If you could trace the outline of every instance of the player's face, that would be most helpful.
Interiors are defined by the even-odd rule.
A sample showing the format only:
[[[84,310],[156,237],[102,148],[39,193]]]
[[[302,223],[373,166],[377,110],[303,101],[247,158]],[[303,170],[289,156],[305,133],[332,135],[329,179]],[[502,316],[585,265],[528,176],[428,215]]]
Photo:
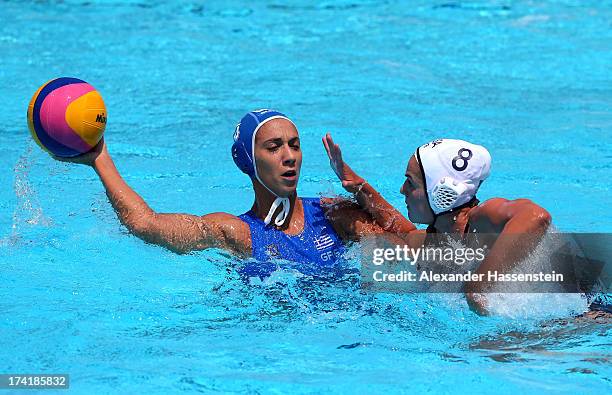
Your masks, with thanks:
[[[257,133],[255,143],[255,160],[257,168],[257,172],[262,182],[278,196],[283,197],[288,197],[296,191],[302,160],[302,154],[298,132],[294,125],[290,121],[283,119],[274,119],[264,124]]]
[[[428,204],[424,183],[421,173],[420,167],[414,155],[410,159],[405,173],[406,179],[400,190],[400,193],[405,196],[405,200],[408,212],[409,219],[413,222],[427,224],[433,223],[434,219]]]

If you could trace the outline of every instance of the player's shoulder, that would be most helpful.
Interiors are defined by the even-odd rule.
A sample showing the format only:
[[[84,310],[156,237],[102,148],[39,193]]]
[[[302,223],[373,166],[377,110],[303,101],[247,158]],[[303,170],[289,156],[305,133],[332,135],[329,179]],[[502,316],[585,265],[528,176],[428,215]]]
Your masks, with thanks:
[[[489,232],[498,229],[504,225],[507,221],[506,205],[508,204],[509,200],[504,198],[493,198],[482,202],[469,211],[469,225],[475,229],[479,229],[482,231]]]
[[[322,197],[320,202],[321,207],[324,212],[327,219],[333,223],[348,223],[358,219],[365,219],[361,217],[369,217],[356,201],[350,198],[339,196],[341,197]]]
[[[481,203],[470,211],[469,215],[471,221],[477,221],[486,219],[493,223],[500,223],[508,220],[519,213],[528,213],[535,216],[548,215],[548,213],[541,207],[529,199],[524,198],[520,198],[512,200],[504,198],[492,198]]]
[[[347,197],[340,196],[336,197],[320,197],[320,204],[323,209],[327,211],[336,211],[357,210],[361,208],[357,202],[353,199]]]
[[[536,203],[529,199],[525,198],[519,198],[512,200],[504,198],[497,197],[486,200],[474,208],[476,211],[482,211],[486,212],[492,210],[497,210],[501,209],[510,208],[517,209],[515,208],[536,207],[540,207]]]
[[[497,210],[507,205],[510,200],[505,198],[495,197],[497,198],[492,198],[482,202],[473,208],[470,212],[471,215],[482,215],[482,214],[492,210]]]
[[[232,226],[249,226],[237,216],[228,213],[222,212],[217,212],[208,214],[200,217],[208,222],[213,223],[221,227]]]
[[[231,250],[240,255],[249,256],[251,248],[251,237],[249,225],[237,216],[227,213],[221,212],[217,212],[202,216],[201,219],[207,223],[212,225],[212,229],[216,236],[225,243],[224,248]]]

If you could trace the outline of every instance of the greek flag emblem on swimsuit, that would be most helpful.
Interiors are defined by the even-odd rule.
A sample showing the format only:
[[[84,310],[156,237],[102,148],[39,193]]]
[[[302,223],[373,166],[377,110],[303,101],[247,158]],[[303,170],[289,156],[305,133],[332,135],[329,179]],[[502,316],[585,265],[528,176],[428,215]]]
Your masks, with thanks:
[[[334,241],[331,237],[331,236],[327,234],[324,234],[314,239],[314,243],[315,247],[318,251],[321,251],[326,249],[334,245]]]

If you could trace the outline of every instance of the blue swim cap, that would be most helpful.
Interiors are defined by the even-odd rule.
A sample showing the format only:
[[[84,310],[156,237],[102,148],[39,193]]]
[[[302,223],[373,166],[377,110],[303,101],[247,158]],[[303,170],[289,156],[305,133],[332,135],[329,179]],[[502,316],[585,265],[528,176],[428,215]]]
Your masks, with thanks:
[[[289,197],[280,197],[266,185],[260,178],[257,172],[255,161],[254,149],[256,133],[265,123],[274,119],[285,119],[293,124],[294,123],[283,114],[277,111],[268,109],[262,109],[248,112],[236,127],[233,138],[234,142],[232,146],[232,156],[238,168],[252,178],[256,178],[269,192],[277,197],[271,206],[264,222],[267,225],[271,222],[278,207],[281,207],[281,211],[276,217],[274,222],[277,226],[281,226],[288,217],[290,210],[290,201]]]
[[[259,178],[256,173],[256,167],[254,161],[254,144],[257,131],[267,122],[276,119],[285,119],[291,122],[285,115],[277,111],[268,109],[262,109],[248,112],[236,127],[233,137],[234,142],[232,146],[232,156],[235,163],[241,171],[250,176]]]

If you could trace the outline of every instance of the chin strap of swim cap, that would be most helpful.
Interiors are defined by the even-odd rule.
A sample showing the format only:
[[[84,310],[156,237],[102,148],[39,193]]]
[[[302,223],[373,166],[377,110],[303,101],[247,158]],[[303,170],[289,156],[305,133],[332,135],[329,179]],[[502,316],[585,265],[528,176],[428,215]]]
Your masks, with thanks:
[[[415,157],[419,166],[427,198],[427,205],[430,210],[432,215],[434,219],[433,223],[429,226],[434,226],[437,216],[435,212],[431,206],[431,204],[429,200],[429,195],[428,190],[427,179],[424,168],[422,164],[422,161],[418,147],[415,153]]]
[[[292,123],[294,123],[283,114],[277,111],[268,109],[262,109],[249,112],[243,117],[237,126],[234,133],[234,143],[232,147],[232,155],[236,164],[243,172],[252,177],[254,176],[269,192],[273,194],[276,198],[271,206],[267,215],[264,220],[265,226],[270,223],[278,207],[282,205],[282,209],[276,217],[274,221],[276,226],[282,226],[288,217],[291,207],[290,199],[287,197],[280,197],[267,186],[261,179],[258,174],[255,158],[255,140],[257,132],[265,123],[274,119],[284,119]]]
[[[266,188],[269,192],[273,194],[276,198],[272,204],[267,215],[264,220],[264,225],[269,225],[278,207],[282,205],[282,208],[279,214],[275,217],[274,224],[277,226],[282,226],[287,218],[291,208],[290,201],[289,197],[280,197],[267,186],[265,184],[260,178],[258,174],[257,167],[255,161],[253,161],[254,170],[254,174],[259,183]]]
[[[415,156],[420,167],[428,200],[428,205],[434,217],[434,222],[440,216],[459,209],[473,205],[476,193],[480,185],[489,176],[491,159],[489,152],[484,147],[461,140],[445,139],[437,139],[416,149]]]
[[[274,214],[278,207],[282,204],[282,209],[280,213],[276,217],[274,222],[277,227],[283,225],[290,211],[290,199],[286,197],[284,198],[277,196],[270,208],[268,213],[264,220],[265,225],[268,225],[271,221]]]

